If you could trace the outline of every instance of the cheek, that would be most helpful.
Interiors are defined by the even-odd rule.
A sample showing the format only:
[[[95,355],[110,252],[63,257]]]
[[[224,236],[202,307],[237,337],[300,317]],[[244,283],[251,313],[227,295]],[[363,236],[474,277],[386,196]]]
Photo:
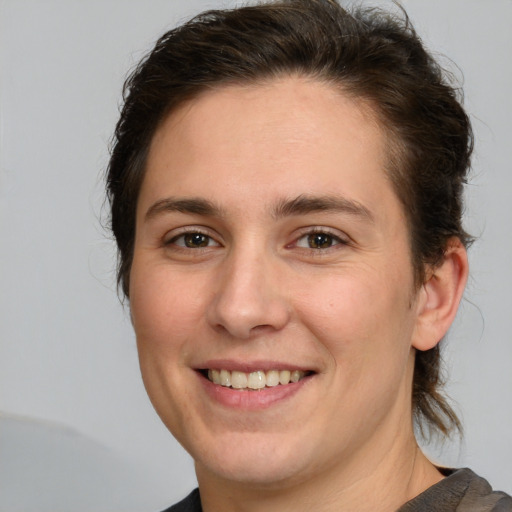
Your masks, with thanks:
[[[350,275],[331,276],[324,280],[320,279],[312,280],[307,289],[307,293],[296,292],[296,309],[301,321],[329,353],[335,365],[348,366],[347,370],[352,373],[369,365],[375,366],[377,372],[387,371],[383,361],[402,361],[409,351],[414,321],[413,312],[409,305],[409,298],[410,283],[398,275],[383,277],[384,272],[357,272],[352,269]]]
[[[179,433],[184,429],[186,408],[185,404],[192,402],[190,391],[182,385],[181,380],[185,367],[186,347],[187,340],[193,339],[193,334],[197,321],[198,313],[194,305],[195,300],[190,288],[181,285],[170,278],[163,265],[141,265],[135,261],[130,277],[131,281],[130,306],[133,326],[136,334],[139,360],[143,381],[150,399],[162,420],[172,432]]]
[[[145,351],[157,352],[163,357],[167,353],[174,353],[184,339],[188,338],[201,318],[202,305],[200,301],[200,295],[194,287],[173,278],[164,266],[144,268],[134,266],[131,275],[131,283],[130,306],[133,326],[136,334],[141,358]]]

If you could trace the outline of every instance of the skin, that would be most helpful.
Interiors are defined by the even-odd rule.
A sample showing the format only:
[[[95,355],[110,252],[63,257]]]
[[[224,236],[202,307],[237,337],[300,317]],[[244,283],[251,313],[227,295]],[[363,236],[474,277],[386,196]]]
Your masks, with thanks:
[[[349,98],[330,86],[300,77],[287,77],[264,84],[248,86],[226,86],[208,92],[181,106],[164,121],[153,138],[138,204],[134,257],[130,277],[130,302],[144,382],[153,405],[168,428],[194,458],[204,510],[339,510],[393,510],[442,478],[440,474],[416,447],[411,420],[411,392],[415,351],[429,349],[441,339],[454,317],[468,271],[465,251],[456,239],[450,242],[443,265],[429,271],[427,283],[415,289],[405,214],[385,172],[386,139],[369,106]],[[224,399],[217,399],[212,385],[198,370],[220,365],[241,369],[291,367],[313,372],[283,397],[264,392],[222,390]]]

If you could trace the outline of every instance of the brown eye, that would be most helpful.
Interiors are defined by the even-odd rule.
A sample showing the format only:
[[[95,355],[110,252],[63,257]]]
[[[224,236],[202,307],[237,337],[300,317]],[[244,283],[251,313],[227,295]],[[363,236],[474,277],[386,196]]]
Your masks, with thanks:
[[[330,247],[334,245],[335,241],[334,237],[326,233],[312,233],[307,236],[308,247],[314,249],[325,249]]]
[[[189,248],[197,248],[206,247],[209,245],[210,237],[201,233],[188,233],[183,236],[184,245]]]
[[[339,236],[333,234],[328,231],[316,230],[306,233],[295,241],[293,245],[298,248],[319,251],[334,248],[338,246],[347,245],[347,242]]]
[[[190,232],[181,234],[171,239],[166,245],[172,245],[184,248],[196,249],[210,247],[217,247],[220,245],[213,238],[207,235],[200,232],[192,231]]]

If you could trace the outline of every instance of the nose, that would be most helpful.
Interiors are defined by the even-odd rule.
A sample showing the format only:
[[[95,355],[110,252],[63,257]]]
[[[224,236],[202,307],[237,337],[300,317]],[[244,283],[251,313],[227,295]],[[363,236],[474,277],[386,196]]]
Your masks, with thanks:
[[[266,331],[271,332],[280,330],[289,322],[291,309],[286,296],[286,292],[278,275],[279,271],[274,263],[266,261],[264,257],[252,255],[249,257],[240,256],[225,261],[223,269],[218,275],[216,291],[211,301],[207,315],[209,323],[216,329],[228,332],[234,339],[249,339],[257,333]]]

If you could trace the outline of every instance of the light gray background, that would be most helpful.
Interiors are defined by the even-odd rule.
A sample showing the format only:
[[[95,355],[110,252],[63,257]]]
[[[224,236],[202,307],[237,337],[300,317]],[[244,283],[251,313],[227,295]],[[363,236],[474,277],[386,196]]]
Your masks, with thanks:
[[[114,249],[99,221],[102,215],[102,174],[108,158],[107,145],[116,120],[122,82],[126,73],[164,30],[204,8],[234,5],[229,1],[121,0],[0,0],[0,497],[0,511],[152,511],[166,507],[194,486],[193,464],[160,423],[148,401],[139,376],[135,344],[127,312],[118,303],[114,283]],[[471,251],[472,276],[460,314],[449,337],[447,354],[451,377],[448,390],[463,418],[466,431],[464,443],[448,443],[430,452],[446,465],[468,465],[488,478],[495,486],[512,493],[512,320],[512,203],[512,122],[512,0],[404,0],[404,4],[422,37],[435,52],[446,54],[460,66],[465,76],[466,105],[472,117],[477,140],[472,186],[468,189],[467,228],[480,238]]]

